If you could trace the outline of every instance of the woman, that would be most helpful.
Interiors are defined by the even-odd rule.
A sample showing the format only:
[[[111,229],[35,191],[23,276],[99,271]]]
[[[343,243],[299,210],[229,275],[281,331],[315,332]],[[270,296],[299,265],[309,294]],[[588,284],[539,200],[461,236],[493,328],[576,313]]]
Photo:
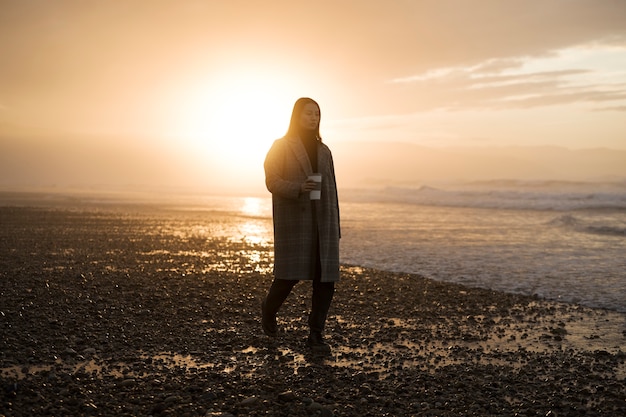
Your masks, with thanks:
[[[339,249],[340,227],[337,191],[333,161],[330,149],[323,143],[319,133],[320,113],[319,105],[311,98],[299,98],[294,105],[287,134],[274,142],[266,157],[264,164],[267,188],[272,194],[275,251],[274,280],[262,305],[262,327],[267,336],[274,337],[278,334],[276,314],[294,286],[301,280],[312,280],[312,304],[308,322],[310,333],[306,343],[315,351],[330,352],[330,346],[324,341],[323,332],[334,292],[334,285],[339,279]],[[320,173],[322,178],[320,200],[312,200],[310,194],[319,184],[307,178],[314,173]]]

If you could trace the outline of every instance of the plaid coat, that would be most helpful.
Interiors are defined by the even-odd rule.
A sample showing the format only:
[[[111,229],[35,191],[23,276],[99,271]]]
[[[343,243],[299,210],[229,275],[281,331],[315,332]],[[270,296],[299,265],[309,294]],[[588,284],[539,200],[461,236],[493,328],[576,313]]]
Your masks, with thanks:
[[[312,280],[315,264],[314,245],[316,241],[315,225],[319,234],[319,250],[321,265],[321,282],[339,281],[339,247],[340,231],[339,210],[334,166],[330,149],[325,144],[317,143],[318,161],[318,172],[322,174],[321,200],[310,200],[309,192],[301,193],[300,186],[313,171],[306,150],[298,136],[279,139],[274,142],[266,157],[264,164],[267,189],[272,193],[275,256],[274,265],[274,277],[280,279]],[[315,213],[317,222],[313,217]]]

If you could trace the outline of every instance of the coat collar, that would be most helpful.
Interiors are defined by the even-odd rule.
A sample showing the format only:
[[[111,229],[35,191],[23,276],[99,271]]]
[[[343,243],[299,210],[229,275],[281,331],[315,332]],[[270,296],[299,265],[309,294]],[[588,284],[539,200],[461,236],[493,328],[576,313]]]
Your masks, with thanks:
[[[291,136],[287,136],[286,139],[296,158],[303,169],[307,176],[313,174],[312,167],[305,148],[299,136],[295,135]],[[321,148],[319,142],[317,147],[318,157],[318,172],[320,167],[325,166],[326,162],[326,156],[324,152],[320,152]]]

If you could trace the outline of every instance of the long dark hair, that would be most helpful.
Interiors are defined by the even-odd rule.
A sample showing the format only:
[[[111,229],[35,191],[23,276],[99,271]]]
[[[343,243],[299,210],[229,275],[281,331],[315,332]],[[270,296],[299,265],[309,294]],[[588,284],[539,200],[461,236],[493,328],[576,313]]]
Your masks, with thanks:
[[[287,133],[287,136],[299,135],[300,129],[300,117],[302,112],[304,108],[307,104],[315,104],[320,112],[320,122],[321,120],[321,112],[319,104],[314,100],[307,97],[303,97],[298,99],[295,103],[293,108],[289,126]],[[318,125],[315,130],[315,136],[321,143],[322,139],[319,131],[319,121]]]

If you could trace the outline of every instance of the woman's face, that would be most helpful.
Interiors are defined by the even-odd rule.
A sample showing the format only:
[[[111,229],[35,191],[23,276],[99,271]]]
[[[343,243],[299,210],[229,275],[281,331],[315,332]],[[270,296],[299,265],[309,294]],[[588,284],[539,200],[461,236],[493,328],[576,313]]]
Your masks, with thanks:
[[[313,103],[308,103],[304,107],[300,116],[300,125],[303,129],[310,130],[314,130],[318,127],[320,119],[320,112],[318,106]]]

